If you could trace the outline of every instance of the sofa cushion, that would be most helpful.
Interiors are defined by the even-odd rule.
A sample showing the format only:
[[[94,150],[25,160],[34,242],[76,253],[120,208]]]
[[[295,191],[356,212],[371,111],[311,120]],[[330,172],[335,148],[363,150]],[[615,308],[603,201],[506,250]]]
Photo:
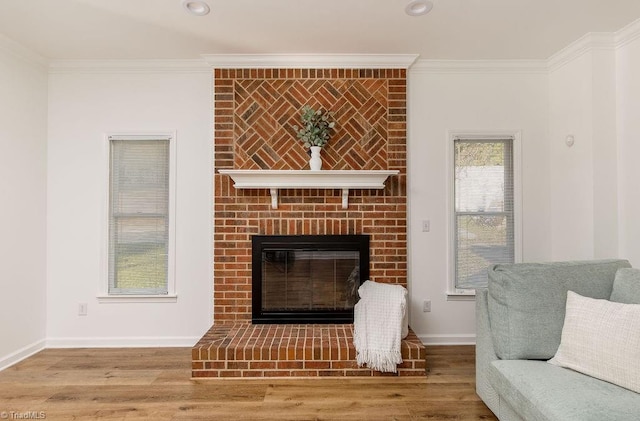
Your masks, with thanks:
[[[622,268],[617,271],[614,282],[610,300],[621,303],[634,304],[640,304],[640,269],[634,268]]]
[[[490,323],[496,355],[502,359],[549,359],[553,357],[559,345],[564,319],[567,290],[572,290],[583,296],[606,299],[610,297],[616,272],[620,268],[631,266],[627,260],[600,260],[598,261],[539,263],[527,263],[503,265],[495,265],[489,268],[488,301]]]
[[[556,365],[574,370],[618,385],[640,393],[640,304],[626,304],[584,297],[569,290],[567,298],[566,314],[559,348],[555,356],[549,362]]]
[[[543,361],[519,360],[497,360],[491,364],[488,375],[499,395],[526,421],[637,421],[640,413],[640,394],[571,370],[549,364]]]

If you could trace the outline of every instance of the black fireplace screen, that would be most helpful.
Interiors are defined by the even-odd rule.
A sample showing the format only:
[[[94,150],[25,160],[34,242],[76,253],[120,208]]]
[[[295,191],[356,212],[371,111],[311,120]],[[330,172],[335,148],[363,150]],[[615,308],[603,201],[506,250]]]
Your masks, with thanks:
[[[353,323],[353,307],[357,300],[357,291],[361,283],[369,278],[369,235],[327,235],[325,236],[253,236],[252,277],[252,289],[253,295],[252,322],[258,323]]]

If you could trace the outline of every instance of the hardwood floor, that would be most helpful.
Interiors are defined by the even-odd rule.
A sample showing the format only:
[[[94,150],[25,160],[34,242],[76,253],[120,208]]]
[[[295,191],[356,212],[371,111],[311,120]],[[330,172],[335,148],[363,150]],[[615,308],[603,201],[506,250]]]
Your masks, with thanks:
[[[474,389],[474,348],[470,346],[427,346],[427,379],[377,377],[364,379],[336,379],[330,378],[306,379],[219,380],[215,379],[191,380],[191,348],[107,349],[47,349],[0,373],[0,419],[15,419],[80,420],[104,419],[113,420],[496,420],[492,413],[478,398]]]

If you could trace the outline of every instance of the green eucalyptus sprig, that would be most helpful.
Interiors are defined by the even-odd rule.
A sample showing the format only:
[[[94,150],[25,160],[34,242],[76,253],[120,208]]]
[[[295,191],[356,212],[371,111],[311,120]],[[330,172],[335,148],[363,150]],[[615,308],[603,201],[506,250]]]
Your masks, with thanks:
[[[329,140],[331,135],[330,132],[335,126],[335,122],[331,121],[330,120],[332,116],[331,112],[320,110],[314,110],[310,105],[305,105],[302,109],[301,119],[303,126],[301,127],[294,125],[293,126],[297,133],[297,138],[303,142],[305,148],[316,146],[323,147]]]

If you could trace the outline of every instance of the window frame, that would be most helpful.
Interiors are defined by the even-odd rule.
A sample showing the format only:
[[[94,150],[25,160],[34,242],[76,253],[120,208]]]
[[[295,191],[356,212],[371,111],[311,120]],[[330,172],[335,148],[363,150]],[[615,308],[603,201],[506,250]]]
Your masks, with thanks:
[[[461,130],[449,130],[447,134],[447,221],[447,285],[446,289],[447,299],[451,301],[462,300],[475,300],[475,289],[464,289],[456,288],[455,282],[456,270],[455,191],[455,141],[460,139],[469,140],[485,141],[512,139],[513,167],[513,215],[514,245],[514,262],[522,262],[522,194],[521,173],[522,169],[521,160],[521,132],[517,130],[492,130],[488,131],[478,130],[465,131]]]
[[[176,183],[177,163],[176,130],[159,130],[142,132],[130,131],[111,131],[103,134],[104,164],[104,184],[102,224],[103,247],[100,282],[97,298],[99,303],[156,302],[177,302],[176,281],[176,199]],[[169,140],[169,183],[168,206],[168,245],[167,278],[167,293],[158,295],[141,293],[125,294],[113,294],[109,292],[109,266],[110,234],[109,229],[110,207],[111,173],[111,140]]]

